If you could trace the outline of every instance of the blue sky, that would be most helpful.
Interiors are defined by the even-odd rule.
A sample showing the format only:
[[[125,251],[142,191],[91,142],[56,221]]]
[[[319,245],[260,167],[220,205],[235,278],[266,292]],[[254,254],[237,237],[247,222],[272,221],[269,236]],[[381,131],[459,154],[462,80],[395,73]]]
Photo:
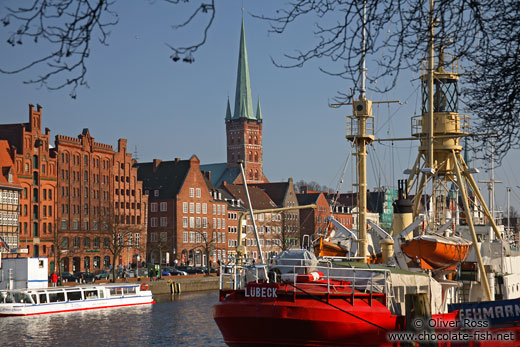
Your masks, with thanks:
[[[345,117],[352,112],[348,107],[333,110],[327,106],[338,90],[347,91],[354,86],[350,82],[323,74],[318,70],[318,66],[333,67],[324,61],[311,63],[297,69],[280,69],[271,64],[271,57],[278,59],[296,49],[309,47],[313,40],[311,19],[301,20],[284,35],[269,34],[267,23],[252,17],[248,13],[272,14],[282,2],[274,0],[258,1],[217,1],[217,14],[206,44],[195,54],[195,64],[173,63],[169,58],[171,53],[165,43],[188,43],[201,37],[200,26],[195,25],[180,31],[173,31],[171,25],[182,22],[188,13],[184,7],[168,5],[159,0],[151,1],[118,1],[113,9],[119,13],[119,24],[112,29],[108,48],[95,43],[88,64],[88,82],[91,88],[79,88],[77,100],[70,99],[69,90],[47,91],[21,82],[43,71],[38,69],[19,75],[0,75],[0,91],[1,123],[27,122],[28,103],[39,103],[43,108],[43,126],[51,129],[51,135],[78,136],[83,128],[88,128],[96,141],[116,146],[118,138],[127,138],[130,151],[137,149],[139,161],[150,161],[155,158],[170,160],[176,157],[186,159],[195,153],[203,164],[225,162],[225,115],[227,96],[234,102],[242,2],[245,8],[246,35],[252,91],[256,110],[256,99],[260,96],[263,115],[264,172],[271,181],[285,180],[290,177],[311,181],[337,188],[348,154]],[[420,108],[418,76],[410,72],[403,72],[398,87],[383,95],[367,94],[372,100],[401,100],[403,105],[381,105],[374,108],[377,138],[410,137],[410,119]],[[374,145],[375,151],[368,163],[370,188],[376,185],[395,186],[397,178],[403,178],[402,171],[412,165],[417,154],[416,144],[408,141]],[[520,208],[520,178],[512,174],[519,171],[518,152],[511,152],[494,175],[504,183],[497,185],[497,205],[506,208],[505,186],[512,186],[511,205]],[[28,44],[12,49],[6,43],[7,33],[15,27],[5,27],[0,32],[0,67],[11,68],[45,51],[45,46]],[[341,186],[342,191],[352,190],[352,157]],[[482,170],[476,180],[488,179],[489,175]],[[482,194],[487,198],[487,188],[481,183]],[[19,1],[10,0],[2,3],[13,5]],[[369,64],[369,72],[378,67]],[[6,10],[0,7],[0,18]],[[483,163],[477,162],[473,165],[480,168]]]

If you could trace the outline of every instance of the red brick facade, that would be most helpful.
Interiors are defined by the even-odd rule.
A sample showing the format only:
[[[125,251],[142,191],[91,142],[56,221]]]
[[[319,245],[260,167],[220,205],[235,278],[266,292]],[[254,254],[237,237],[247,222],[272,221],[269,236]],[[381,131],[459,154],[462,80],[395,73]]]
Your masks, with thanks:
[[[263,158],[262,135],[262,120],[252,120],[244,118],[226,120],[227,150],[227,163],[228,167],[239,167],[238,160],[244,161],[246,178],[249,183],[256,183],[267,182],[263,172]]]
[[[126,152],[126,140],[120,139],[118,143],[118,152],[114,152],[112,146],[96,142],[87,129],[84,129],[81,135],[76,138],[60,135],[56,136],[55,142],[58,160],[58,240],[61,246],[61,259],[62,271],[95,271],[109,268],[114,261],[108,246],[114,236],[111,227],[116,222],[119,228],[132,229],[131,233],[125,231],[127,247],[123,249],[116,265],[127,265],[135,263],[134,254],[140,254],[146,242],[146,219],[142,216],[146,214],[147,200],[142,191],[142,183],[137,181],[136,169],[132,167],[132,155]]]
[[[15,147],[14,161],[16,170],[22,188],[20,200],[20,215],[19,220],[20,232],[19,247],[28,249],[28,257],[51,257],[54,253],[54,247],[53,242],[56,223],[56,182],[57,166],[55,152],[49,147],[50,130],[46,128],[43,134],[41,130],[42,107],[38,104],[35,110],[33,105],[29,105],[29,123],[0,125],[0,138],[8,141],[10,145]]]

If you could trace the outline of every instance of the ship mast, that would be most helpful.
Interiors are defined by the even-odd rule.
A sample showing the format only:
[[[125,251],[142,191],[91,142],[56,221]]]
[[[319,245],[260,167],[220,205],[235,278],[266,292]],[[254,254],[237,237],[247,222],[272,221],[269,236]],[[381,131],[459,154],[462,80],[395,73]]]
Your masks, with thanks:
[[[429,0],[430,16],[429,20],[430,32],[427,63],[422,70],[426,72],[421,75],[422,91],[422,110],[421,115],[412,117],[412,135],[420,140],[419,153],[409,177],[408,192],[411,196],[415,192],[413,213],[415,218],[419,213],[420,202],[427,184],[431,182],[432,190],[431,194],[432,214],[429,227],[433,232],[440,225],[446,223],[449,218],[445,206],[445,200],[449,193],[448,188],[452,182],[457,186],[462,200],[467,223],[473,243],[483,285],[488,299],[493,300],[489,286],[477,239],[469,202],[468,191],[472,191],[483,208],[485,214],[490,221],[497,238],[501,239],[501,235],[472,175],[461,153],[462,149],[460,142],[461,138],[469,135],[469,116],[458,113],[458,93],[457,84],[460,76],[457,61],[451,58],[445,61],[444,48],[439,44],[439,55],[434,69],[434,9],[433,0]],[[412,192],[414,185],[416,189]]]
[[[360,79],[361,81],[359,99],[352,102],[353,110],[353,116],[347,117],[347,134],[346,138],[354,143],[356,148],[358,183],[358,211],[359,215],[358,222],[358,228],[359,232],[358,237],[359,246],[358,251],[358,256],[361,257],[363,262],[367,262],[368,253],[367,230],[367,180],[366,176],[367,156],[367,145],[370,145],[374,139],[374,118],[372,114],[372,102],[366,98],[366,0],[363,7],[363,25],[361,45],[362,54],[360,65]]]

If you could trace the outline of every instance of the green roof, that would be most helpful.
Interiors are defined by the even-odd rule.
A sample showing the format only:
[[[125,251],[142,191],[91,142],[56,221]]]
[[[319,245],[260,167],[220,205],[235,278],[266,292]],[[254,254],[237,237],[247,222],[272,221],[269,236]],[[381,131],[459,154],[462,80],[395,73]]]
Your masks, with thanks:
[[[242,21],[238,65],[234,112],[233,119],[245,118],[249,119],[256,120],[253,110],[248,63],[245,34],[244,21],[242,18]]]

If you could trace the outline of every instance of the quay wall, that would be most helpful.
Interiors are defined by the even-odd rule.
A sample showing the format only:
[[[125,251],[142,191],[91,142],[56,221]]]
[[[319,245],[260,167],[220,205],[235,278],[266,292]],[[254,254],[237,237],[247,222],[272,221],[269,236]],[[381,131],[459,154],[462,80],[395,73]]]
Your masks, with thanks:
[[[213,275],[209,276],[203,275],[190,275],[186,276],[165,276],[158,280],[151,280],[148,278],[140,278],[140,282],[135,278],[129,278],[124,281],[120,279],[117,280],[118,283],[147,283],[150,289],[154,295],[159,294],[166,294],[188,292],[210,290],[214,290],[219,289],[219,277]],[[69,286],[73,286],[78,284],[75,282],[67,282],[62,285]],[[105,280],[99,280],[94,283],[109,283]]]

